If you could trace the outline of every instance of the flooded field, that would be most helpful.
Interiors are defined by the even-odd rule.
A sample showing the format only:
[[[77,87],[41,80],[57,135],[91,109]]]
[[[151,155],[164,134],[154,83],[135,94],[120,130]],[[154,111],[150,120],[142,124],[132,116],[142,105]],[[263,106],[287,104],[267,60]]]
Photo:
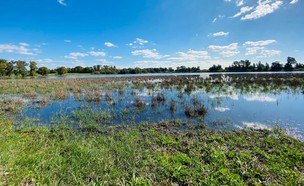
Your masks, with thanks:
[[[283,73],[279,74],[209,74],[153,76],[117,77],[89,78],[45,79],[8,80],[1,83],[2,89],[1,101],[3,105],[2,110],[16,111],[10,116],[15,118],[15,127],[20,127],[41,125],[48,126],[61,123],[71,125],[81,129],[90,127],[97,128],[103,125],[124,125],[148,123],[156,123],[169,120],[176,120],[183,124],[197,125],[202,123],[212,129],[227,130],[250,129],[272,129],[278,127],[284,129],[290,135],[304,141],[304,118],[302,114],[304,102],[304,74],[298,73]],[[24,105],[18,109],[14,104]],[[25,84],[21,87],[19,83]]]

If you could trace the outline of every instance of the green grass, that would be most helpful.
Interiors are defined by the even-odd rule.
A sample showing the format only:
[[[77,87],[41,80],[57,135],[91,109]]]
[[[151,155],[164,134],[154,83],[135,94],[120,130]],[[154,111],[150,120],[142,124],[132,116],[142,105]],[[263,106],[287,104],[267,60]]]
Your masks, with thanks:
[[[14,131],[10,121],[0,118],[0,185],[115,185],[170,185],[174,184],[185,185],[304,185],[304,143],[290,137],[285,136],[280,130],[271,131],[245,131],[225,132],[213,131],[200,127],[187,127],[182,131],[178,130],[180,122],[163,122],[159,124],[145,124],[138,126],[114,126],[102,127],[81,132],[72,129],[66,126],[57,127],[52,129],[44,128],[26,128]]]
[[[217,131],[206,129],[204,125],[192,126],[185,126],[179,121],[166,121],[156,124],[146,123],[126,126],[122,125],[112,126],[106,126],[107,121],[111,119],[111,111],[102,112],[97,109],[88,108],[73,112],[69,117],[63,114],[55,117],[50,124],[53,128],[39,127],[30,127],[32,123],[40,122],[28,119],[17,122],[22,126],[17,130],[12,122],[3,117],[6,112],[18,112],[22,103],[19,99],[8,99],[3,95],[0,104],[0,185],[304,185],[304,143],[286,135],[279,129],[272,131],[263,130],[257,131]],[[217,93],[222,92],[231,93],[224,82],[211,83],[199,78],[181,77],[164,77],[162,82],[156,83],[150,83],[151,77],[132,77],[128,78],[106,78],[53,80],[43,79],[24,79],[0,80],[0,94],[20,94],[26,97],[35,97],[36,94],[45,96],[47,102],[50,94],[53,99],[65,98],[68,92],[81,94],[83,90],[95,91],[102,89],[115,91],[127,86],[127,81],[132,81],[135,88],[148,87],[152,89],[158,86],[165,88],[179,87],[183,90],[185,84],[192,83],[194,87],[188,87],[190,92],[197,88],[204,88],[206,92]],[[254,80],[256,84],[250,84],[251,78],[240,79],[235,78],[230,85],[241,91],[252,92],[256,90],[268,92],[295,88],[303,90],[303,77],[299,76],[295,81],[291,78],[273,79],[274,87],[270,87],[268,79],[258,78]],[[131,115],[128,110],[122,110],[121,115],[127,118]],[[222,124],[214,122],[218,125]]]

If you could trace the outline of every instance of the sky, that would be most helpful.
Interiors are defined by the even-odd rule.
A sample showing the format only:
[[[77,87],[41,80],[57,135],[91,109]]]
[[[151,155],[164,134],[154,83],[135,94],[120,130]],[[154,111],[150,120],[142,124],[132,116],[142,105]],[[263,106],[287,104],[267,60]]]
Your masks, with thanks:
[[[256,63],[260,61],[264,63],[278,61],[285,63],[288,56],[295,57],[298,62],[304,63],[304,4],[303,0],[106,0],[0,0],[0,57],[9,60],[17,60],[36,61],[39,66],[46,66],[50,68],[55,68],[60,66],[73,67],[77,66],[110,65],[120,68],[135,67],[175,67],[180,66],[195,67],[199,66],[204,70],[215,64],[219,64],[225,67],[231,65],[233,61],[247,59]]]

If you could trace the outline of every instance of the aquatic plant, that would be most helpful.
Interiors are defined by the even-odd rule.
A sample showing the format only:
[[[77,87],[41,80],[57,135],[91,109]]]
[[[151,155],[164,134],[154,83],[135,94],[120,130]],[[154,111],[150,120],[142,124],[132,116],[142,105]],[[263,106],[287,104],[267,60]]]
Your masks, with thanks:
[[[141,108],[146,106],[146,102],[143,100],[138,96],[137,95],[134,99],[134,103],[136,107]]]

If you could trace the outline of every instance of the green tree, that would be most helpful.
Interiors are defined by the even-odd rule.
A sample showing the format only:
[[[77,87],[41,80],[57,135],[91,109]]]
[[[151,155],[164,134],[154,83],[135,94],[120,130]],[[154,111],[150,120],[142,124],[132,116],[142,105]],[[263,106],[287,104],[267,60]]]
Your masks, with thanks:
[[[273,62],[271,66],[271,71],[279,71],[283,70],[283,65],[281,64],[277,61],[275,62]]]
[[[12,74],[15,68],[15,62],[13,61],[11,61],[7,63],[6,71],[6,75],[10,77]]]
[[[26,76],[26,72],[27,72],[26,66],[28,66],[28,64],[24,61],[19,60],[17,61],[16,62],[16,72],[15,74],[19,75],[19,74],[24,78]]]
[[[47,76],[49,74],[50,70],[46,67],[42,66],[44,67],[40,67],[38,70],[38,73],[43,76]]]
[[[36,74],[37,69],[38,71],[37,63],[33,61],[31,61],[30,64],[30,76],[35,76]]]
[[[6,72],[7,65],[7,61],[4,59],[0,59],[0,76],[5,76]]]
[[[222,66],[220,65],[214,65],[208,69],[210,70],[208,71],[213,72],[218,72],[223,71]]]
[[[57,68],[57,70],[56,70],[59,76],[60,75],[64,75],[68,72],[66,68],[67,67],[62,67],[64,66]]]
[[[285,64],[284,69],[287,71],[292,71],[294,67],[292,66],[295,66],[297,63],[296,59],[292,57],[288,57],[287,59],[287,63]]]

